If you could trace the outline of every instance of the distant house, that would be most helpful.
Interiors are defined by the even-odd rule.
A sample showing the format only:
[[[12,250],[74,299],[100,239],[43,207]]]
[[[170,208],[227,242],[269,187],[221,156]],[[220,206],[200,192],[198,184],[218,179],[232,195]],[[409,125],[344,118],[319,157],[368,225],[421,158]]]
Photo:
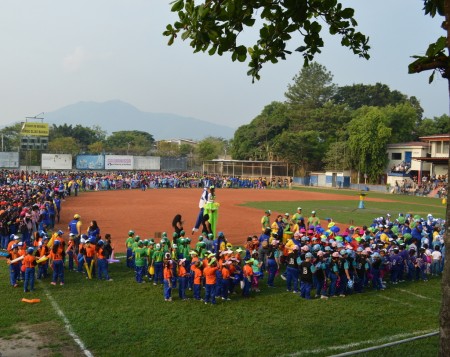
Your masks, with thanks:
[[[420,137],[420,140],[428,144],[429,145],[429,149],[426,155],[422,155],[414,159],[417,160],[423,165],[430,165],[429,174],[430,176],[434,176],[447,175],[448,171],[449,151],[450,134],[440,134],[436,135],[426,136]],[[424,172],[425,175],[425,169]]]
[[[416,176],[418,177],[430,173],[431,165],[428,163],[418,160],[418,158],[426,157],[428,155],[430,148],[430,144],[426,142],[421,141],[419,142],[411,142],[391,144],[387,144],[388,164],[387,168],[388,182],[389,184],[389,176],[394,177],[412,177]]]
[[[171,143],[178,144],[176,145],[180,146],[183,144],[187,144],[192,146],[195,147],[198,145],[198,142],[190,139],[169,139],[165,140],[161,140],[161,141]]]

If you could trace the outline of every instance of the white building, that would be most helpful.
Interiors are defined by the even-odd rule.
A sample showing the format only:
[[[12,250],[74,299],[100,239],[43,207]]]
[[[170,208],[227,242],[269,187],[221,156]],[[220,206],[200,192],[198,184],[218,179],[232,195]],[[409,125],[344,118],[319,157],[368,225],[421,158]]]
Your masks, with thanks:
[[[387,169],[387,183],[393,186],[397,183],[401,184],[403,180],[408,180],[413,177],[421,178],[424,175],[429,175],[431,167],[431,164],[420,159],[429,155],[430,147],[429,143],[421,141],[422,142],[411,142],[391,144],[387,145],[388,164]]]

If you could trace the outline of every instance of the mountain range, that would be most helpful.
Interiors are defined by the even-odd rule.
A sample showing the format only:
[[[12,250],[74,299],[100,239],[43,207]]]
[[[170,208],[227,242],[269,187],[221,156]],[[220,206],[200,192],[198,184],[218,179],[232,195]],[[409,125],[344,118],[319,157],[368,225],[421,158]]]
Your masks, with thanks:
[[[116,131],[131,130],[145,131],[153,135],[155,140],[174,139],[184,139],[201,140],[208,136],[221,137],[228,140],[234,136],[235,129],[233,128],[190,117],[186,117],[174,114],[166,113],[160,113],[144,112],[130,104],[119,100],[112,100],[100,103],[96,102],[84,101],[69,105],[54,111],[45,113],[45,121],[50,124],[61,125],[66,124],[74,126],[78,124],[86,127],[99,126],[109,134]]]

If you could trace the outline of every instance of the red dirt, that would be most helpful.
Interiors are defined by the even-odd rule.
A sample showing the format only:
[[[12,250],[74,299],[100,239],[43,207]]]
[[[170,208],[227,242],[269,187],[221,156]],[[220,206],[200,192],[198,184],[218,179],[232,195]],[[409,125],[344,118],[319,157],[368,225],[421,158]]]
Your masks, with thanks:
[[[144,192],[140,190],[124,190],[81,193],[77,198],[71,197],[62,203],[61,222],[57,228],[67,232],[67,225],[75,213],[81,214],[82,230],[86,232],[91,220],[96,220],[101,230],[101,236],[107,233],[111,234],[117,252],[125,251],[124,243],[128,232],[131,228],[143,239],[154,237],[155,233],[166,231],[170,238],[172,232],[171,221],[176,214],[181,214],[185,222],[184,229],[189,237],[198,213],[198,204],[202,189],[151,189]],[[343,195],[315,192],[309,192],[294,190],[264,190],[242,189],[218,189],[217,194],[217,200],[220,204],[217,229],[224,232],[228,240],[233,244],[242,244],[248,235],[260,233],[260,222],[263,215],[262,210],[237,205],[251,201],[293,201],[297,202],[294,206],[301,205],[301,201],[322,200],[359,200],[359,196],[355,194]],[[367,201],[382,201],[389,202],[389,200],[366,198]],[[273,212],[272,217],[277,214]],[[196,242],[197,234],[194,238]]]

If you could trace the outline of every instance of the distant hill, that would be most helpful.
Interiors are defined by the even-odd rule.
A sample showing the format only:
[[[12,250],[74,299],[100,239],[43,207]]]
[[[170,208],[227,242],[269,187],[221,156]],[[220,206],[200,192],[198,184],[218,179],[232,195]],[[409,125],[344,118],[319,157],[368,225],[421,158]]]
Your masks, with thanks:
[[[45,121],[51,124],[61,125],[66,124],[74,126],[78,124],[88,127],[95,125],[99,126],[109,134],[115,131],[130,130],[139,130],[149,132],[157,140],[183,138],[197,140],[201,140],[208,136],[214,136],[229,139],[234,136],[235,129],[233,128],[189,117],[185,117],[173,114],[144,112],[129,104],[118,100],[113,100],[101,103],[95,102],[79,102],[75,104],[69,105],[55,111],[45,113]]]

